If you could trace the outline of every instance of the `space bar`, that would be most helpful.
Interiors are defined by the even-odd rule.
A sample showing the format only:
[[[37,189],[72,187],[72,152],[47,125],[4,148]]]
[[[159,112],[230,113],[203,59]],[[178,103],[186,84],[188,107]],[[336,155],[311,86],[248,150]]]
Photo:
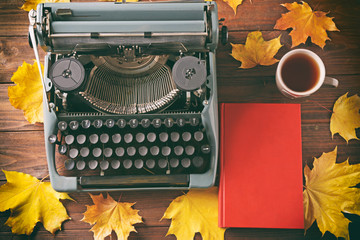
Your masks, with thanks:
[[[115,187],[130,188],[153,187],[189,187],[189,175],[183,174],[185,175],[144,175],[112,176],[86,176],[80,177],[80,185],[85,188],[88,187]]]

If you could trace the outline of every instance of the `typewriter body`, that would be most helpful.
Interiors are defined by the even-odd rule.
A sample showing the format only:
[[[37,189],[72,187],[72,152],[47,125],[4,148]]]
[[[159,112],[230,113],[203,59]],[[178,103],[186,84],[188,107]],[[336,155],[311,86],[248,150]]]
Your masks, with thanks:
[[[49,3],[39,4],[36,11],[30,13],[30,35],[33,45],[36,41],[46,53],[43,79],[44,91],[44,130],[46,151],[51,183],[56,191],[82,191],[152,189],[181,189],[210,187],[214,184],[218,157],[218,125],[215,51],[219,37],[217,7],[214,2],[184,2],[156,2],[122,3],[107,2],[87,3]]]

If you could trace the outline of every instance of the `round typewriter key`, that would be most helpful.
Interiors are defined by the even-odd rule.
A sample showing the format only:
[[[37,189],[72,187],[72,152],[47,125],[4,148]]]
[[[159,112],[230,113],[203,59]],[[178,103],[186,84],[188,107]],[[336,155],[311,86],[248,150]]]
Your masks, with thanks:
[[[200,168],[204,163],[204,159],[201,157],[194,157],[192,161],[194,166],[198,168]]]
[[[69,150],[69,157],[74,159],[75,158],[78,156],[79,152],[79,150],[75,148],[73,148]]]
[[[164,121],[165,126],[169,128],[173,126],[174,122],[172,118],[166,118]]]
[[[104,144],[108,142],[109,140],[109,135],[106,133],[104,133],[100,135],[100,142]]]
[[[66,161],[65,159],[64,166],[65,164],[65,169],[69,170],[73,170],[75,166],[75,161],[72,159],[67,159]]]
[[[111,167],[114,169],[118,169],[120,166],[120,161],[118,160],[112,160],[111,163]]]
[[[95,128],[101,128],[103,124],[103,121],[101,119],[98,119],[94,120],[93,124]]]
[[[153,127],[158,128],[161,126],[161,119],[157,118],[155,119],[153,119],[152,123]]]
[[[83,157],[87,157],[88,156],[90,152],[89,148],[85,147],[82,147],[80,150],[80,155]]]
[[[129,122],[129,126],[132,128],[136,128],[138,125],[138,120],[136,119],[131,119]]]
[[[142,143],[145,139],[145,137],[144,133],[137,133],[136,136],[136,140],[138,143]]]
[[[165,159],[162,159],[158,160],[158,165],[160,168],[164,168],[168,165],[168,161]]]
[[[143,160],[139,159],[138,159],[134,161],[134,166],[138,169],[139,169],[143,168],[144,162],[143,164]]]
[[[90,143],[95,144],[98,142],[99,136],[96,134],[91,134],[89,138],[90,142]]]
[[[168,133],[164,132],[163,132],[159,134],[159,138],[161,142],[166,142],[168,139]]]
[[[156,134],[152,132],[151,132],[147,134],[147,140],[150,142],[154,142],[156,139]]]
[[[65,121],[61,121],[58,123],[58,127],[60,131],[63,131],[67,129],[67,123]]]
[[[105,148],[104,151],[104,156],[109,158],[110,157],[112,156],[113,152],[112,148]]]
[[[185,149],[186,154],[190,156],[194,154],[195,150],[194,146],[186,146]]]
[[[187,142],[191,140],[191,133],[189,132],[184,132],[183,134],[182,132],[182,137],[183,141]]]
[[[173,142],[177,142],[179,140],[180,136],[178,132],[172,132],[170,135],[171,141]]]
[[[64,155],[67,151],[67,146],[65,145],[59,145],[58,150],[60,154]]]
[[[181,146],[176,146],[174,149],[174,153],[178,156],[182,155],[184,150],[185,149]]]
[[[185,168],[189,168],[191,164],[191,162],[189,158],[185,158],[181,160],[181,165]]]
[[[130,156],[134,156],[136,153],[136,148],[134,147],[128,147],[127,150],[127,154]]]
[[[199,142],[200,141],[202,141],[204,136],[203,132],[199,131],[198,131],[194,133],[194,139]]]
[[[175,158],[172,159],[171,158],[169,162],[171,167],[174,168],[178,167],[179,165],[179,159]]]
[[[126,126],[126,120],[122,119],[119,119],[117,122],[118,127],[121,128],[125,128]]]
[[[51,135],[48,137],[48,141],[53,144],[54,143],[58,142],[57,141],[57,136],[55,135]]]
[[[91,126],[91,124],[90,120],[82,120],[81,124],[82,128],[87,129]]]
[[[160,150],[158,146],[154,146],[150,148],[150,152],[153,156],[157,156],[158,155]]]
[[[132,161],[129,159],[127,159],[123,161],[123,165],[125,169],[128,169],[132,167]]]
[[[118,143],[121,141],[121,136],[118,132],[117,134],[112,135],[112,139],[113,143],[117,144]]]
[[[209,145],[202,145],[201,147],[201,151],[205,154],[206,154],[210,153],[210,149],[211,150]]]
[[[200,121],[199,118],[193,117],[194,118],[190,118],[190,125],[193,126],[197,126],[198,125]]]
[[[105,122],[105,127],[106,125],[109,129],[110,128],[114,127],[115,123],[116,122],[112,119],[107,119]]]
[[[102,154],[102,150],[99,148],[94,148],[92,151],[92,153],[94,157],[98,157]]]
[[[176,122],[179,127],[183,127],[185,124],[185,120],[182,118],[178,118],[176,121]]]
[[[162,155],[165,156],[169,156],[171,152],[171,148],[167,146],[163,146],[165,147],[162,147]]]
[[[140,152],[138,153],[142,156],[148,155],[147,154],[148,152],[148,148],[144,146],[141,146],[138,151]]]
[[[79,126],[79,123],[76,121],[71,121],[69,124],[69,128],[72,130],[77,130]]]
[[[83,134],[81,134],[77,136],[77,142],[80,144],[84,144],[86,140],[86,136]]]
[[[118,147],[115,149],[115,153],[118,157],[122,157],[124,155],[125,151],[123,147]]]
[[[151,123],[149,119],[142,119],[141,122],[142,127],[147,128],[149,127]]]
[[[127,144],[128,143],[132,142],[133,138],[133,135],[130,133],[128,133],[124,135],[124,140]]]
[[[83,170],[84,169],[86,165],[85,161],[81,160],[79,161],[77,161],[76,166],[77,169],[79,170]]]
[[[101,170],[107,170],[109,167],[109,162],[107,160],[103,160],[100,162],[100,166]]]
[[[146,160],[146,166],[151,169],[155,167],[155,160],[151,159],[147,159],[149,160]]]
[[[71,145],[74,141],[74,139],[75,139],[73,135],[68,135],[66,136],[65,137],[65,142],[67,145]]]
[[[88,167],[92,170],[96,169],[96,168],[98,165],[98,161],[94,160],[92,160],[88,162]]]

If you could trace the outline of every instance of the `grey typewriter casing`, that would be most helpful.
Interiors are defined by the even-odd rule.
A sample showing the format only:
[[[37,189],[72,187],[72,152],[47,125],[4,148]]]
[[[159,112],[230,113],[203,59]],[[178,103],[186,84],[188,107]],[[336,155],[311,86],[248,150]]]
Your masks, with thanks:
[[[215,54],[219,36],[218,24],[217,7],[215,2],[203,2],[199,1],[185,2],[117,3],[110,2],[84,3],[47,3],[38,5],[34,30],[36,39],[44,51],[48,52],[45,58],[44,75],[43,81],[44,89],[43,103],[44,107],[44,132],[46,153],[51,183],[54,189],[61,192],[82,191],[142,190],[147,189],[182,189],[211,187],[214,183],[216,174],[219,147],[218,126],[218,109]],[[203,103],[201,118],[211,149],[211,159],[209,168],[206,172],[198,174],[190,174],[180,178],[181,184],[152,184],[153,179],[148,176],[131,176],[123,181],[129,181],[122,185],[123,176],[96,176],[96,185],[83,187],[82,183],[86,181],[80,177],[71,177],[59,175],[55,162],[55,144],[48,142],[49,137],[57,133],[59,117],[53,100],[50,96],[55,87],[49,77],[49,69],[57,54],[73,54],[79,51],[91,51],[101,44],[114,45],[148,45],[155,46],[155,51],[162,47],[168,51],[185,52],[198,52],[207,54],[208,64],[205,86],[209,91],[209,95]],[[112,116],[122,116],[119,114],[99,113],[101,117]],[[78,114],[77,120],[85,119],[87,115]],[[145,183],[149,177],[148,184],[137,184],[137,178],[141,178],[140,182]],[[129,118],[139,114],[129,114],[124,117]],[[165,181],[168,176],[164,175],[160,181]],[[154,113],[143,113],[149,116]]]

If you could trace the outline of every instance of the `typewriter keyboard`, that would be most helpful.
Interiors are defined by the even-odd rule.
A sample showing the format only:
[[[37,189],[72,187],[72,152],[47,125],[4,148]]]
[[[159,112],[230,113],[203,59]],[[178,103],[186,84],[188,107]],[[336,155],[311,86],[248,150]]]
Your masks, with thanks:
[[[202,173],[208,170],[210,161],[211,149],[202,123],[200,114],[189,114],[169,117],[165,115],[158,115],[134,116],[127,116],[123,118],[115,118],[111,116],[93,116],[77,118],[71,117],[59,118],[58,127],[58,135],[50,135],[49,142],[58,144],[58,152],[64,156],[61,161],[57,161],[57,169],[62,166],[69,175],[79,176],[94,175],[103,175],[107,176],[116,175],[183,174]]]

